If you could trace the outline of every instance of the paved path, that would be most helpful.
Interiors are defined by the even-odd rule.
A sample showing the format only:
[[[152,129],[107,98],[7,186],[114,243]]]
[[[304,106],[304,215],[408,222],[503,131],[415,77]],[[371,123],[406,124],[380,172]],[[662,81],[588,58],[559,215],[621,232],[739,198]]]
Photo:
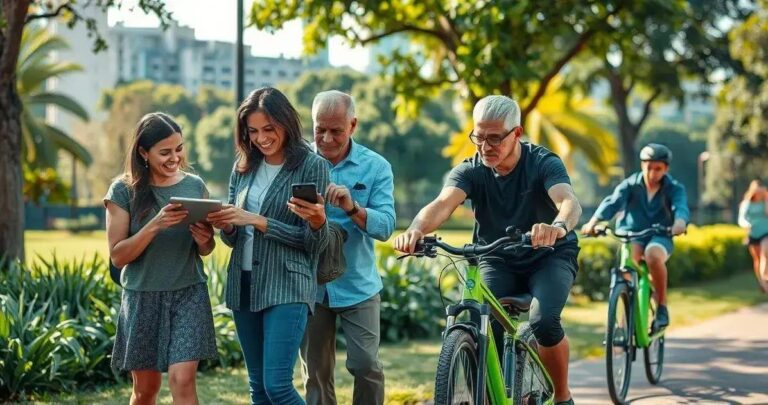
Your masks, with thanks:
[[[768,303],[718,317],[694,326],[673,330],[667,333],[665,363],[661,383],[657,386],[650,385],[645,378],[642,353],[638,353],[632,372],[632,381],[627,400],[633,404],[768,404]],[[606,383],[604,359],[579,361],[571,365],[570,382],[576,404],[610,404]]]

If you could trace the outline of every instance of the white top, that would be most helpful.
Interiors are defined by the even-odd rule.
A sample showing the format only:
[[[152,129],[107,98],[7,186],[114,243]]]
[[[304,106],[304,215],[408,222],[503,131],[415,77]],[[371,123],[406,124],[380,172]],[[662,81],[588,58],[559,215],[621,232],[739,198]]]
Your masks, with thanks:
[[[268,190],[272,182],[284,165],[272,165],[263,161],[257,170],[245,201],[244,209],[253,213],[259,213]],[[254,226],[249,225],[245,227],[245,238],[244,249],[242,253],[241,269],[244,271],[251,271],[253,266],[253,245],[255,229]]]

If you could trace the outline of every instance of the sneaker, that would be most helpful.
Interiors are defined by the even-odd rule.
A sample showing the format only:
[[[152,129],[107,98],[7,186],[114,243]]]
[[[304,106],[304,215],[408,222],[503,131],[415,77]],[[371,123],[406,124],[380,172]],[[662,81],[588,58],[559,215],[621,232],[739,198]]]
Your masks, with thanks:
[[[655,320],[655,325],[657,330],[663,329],[669,325],[669,314],[666,305],[659,305],[656,313]]]
[[[565,401],[556,402],[555,405],[575,405],[573,398],[571,396],[571,398]]]

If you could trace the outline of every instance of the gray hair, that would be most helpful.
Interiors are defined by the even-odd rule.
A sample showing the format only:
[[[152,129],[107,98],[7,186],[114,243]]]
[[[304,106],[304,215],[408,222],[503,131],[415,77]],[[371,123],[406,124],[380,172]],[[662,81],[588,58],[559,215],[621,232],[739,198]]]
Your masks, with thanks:
[[[331,90],[318,93],[313,100],[312,109],[312,119],[315,120],[318,115],[323,115],[336,112],[340,108],[344,108],[349,120],[355,118],[355,104],[353,98],[347,94],[337,90]]]
[[[500,95],[491,95],[481,99],[475,104],[473,112],[473,119],[475,123],[487,121],[503,121],[505,130],[511,130],[520,125],[521,113],[520,108],[517,102],[508,97]]]

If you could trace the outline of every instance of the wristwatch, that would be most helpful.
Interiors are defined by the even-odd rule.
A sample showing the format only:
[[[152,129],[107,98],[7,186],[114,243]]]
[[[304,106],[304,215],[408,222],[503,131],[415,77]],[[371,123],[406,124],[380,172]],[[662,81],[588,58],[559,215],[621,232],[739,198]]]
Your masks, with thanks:
[[[563,221],[556,221],[551,224],[553,226],[562,228],[566,233],[566,235],[569,231],[565,222]]]
[[[353,201],[353,208],[350,210],[345,212],[347,216],[351,216],[355,215],[358,211],[359,210],[359,206],[357,202],[355,201]]]

